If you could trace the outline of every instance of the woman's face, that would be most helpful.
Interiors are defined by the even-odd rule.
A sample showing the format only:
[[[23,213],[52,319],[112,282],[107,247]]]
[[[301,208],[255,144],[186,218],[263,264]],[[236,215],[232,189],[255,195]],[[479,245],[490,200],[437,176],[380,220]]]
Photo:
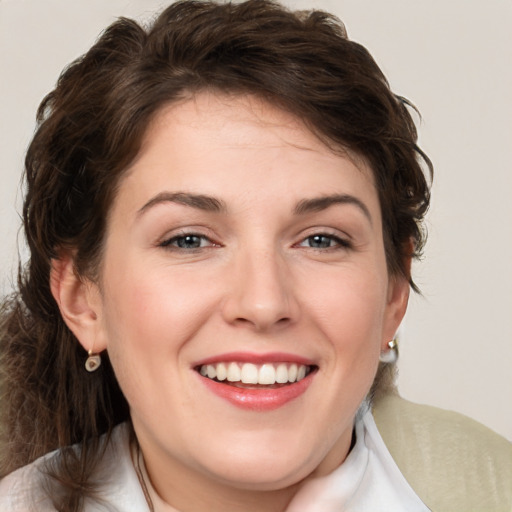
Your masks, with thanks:
[[[312,474],[325,474],[341,463],[349,450],[355,413],[372,384],[381,350],[393,336],[406,308],[408,283],[388,277],[379,204],[371,173],[364,164],[333,153],[295,118],[253,97],[227,97],[204,94],[162,110],[149,128],[141,152],[124,177],[110,212],[100,287],[93,301],[97,316],[95,350],[107,349],[122,389],[130,405],[134,427],[155,485],[163,487],[162,474],[178,486],[201,480],[246,489],[267,490],[287,487]]]

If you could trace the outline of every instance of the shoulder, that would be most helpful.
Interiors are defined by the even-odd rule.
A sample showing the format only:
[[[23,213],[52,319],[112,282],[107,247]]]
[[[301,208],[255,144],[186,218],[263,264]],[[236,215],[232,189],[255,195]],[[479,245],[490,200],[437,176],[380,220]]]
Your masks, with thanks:
[[[136,512],[147,511],[147,505],[131,461],[130,436],[130,430],[127,424],[121,424],[115,428],[109,440],[100,462],[96,467],[90,481],[99,483],[95,488],[94,499],[87,499],[85,508],[88,512],[106,510],[114,505],[117,512]],[[60,452],[56,451],[49,454],[24,467],[17,470],[0,480],[0,511],[19,512],[56,512],[56,508],[43,489],[46,467],[59,457]],[[76,449],[80,450],[80,445],[76,445]]]
[[[0,480],[0,510],[14,512],[38,511],[45,512],[54,512],[55,508],[51,505],[50,500],[46,497],[42,491],[42,484],[44,473],[44,464],[56,454],[50,454],[36,460],[32,463],[17,470]]]
[[[420,498],[435,512],[453,512],[473,510],[498,512],[503,511],[512,512],[512,443],[475,421],[463,415],[429,406],[412,403],[396,395],[389,394],[378,399],[374,405],[373,414],[379,431],[389,451],[403,474]]]

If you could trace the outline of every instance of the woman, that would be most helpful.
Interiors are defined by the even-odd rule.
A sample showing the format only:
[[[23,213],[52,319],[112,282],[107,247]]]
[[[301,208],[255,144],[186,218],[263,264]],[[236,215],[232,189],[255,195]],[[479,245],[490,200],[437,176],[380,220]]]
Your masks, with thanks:
[[[4,304],[2,323],[2,372],[5,395],[3,475],[20,468],[0,482],[1,510],[235,510],[239,511],[428,510],[432,507],[408,481],[383,440],[374,418],[398,411],[389,395],[397,349],[393,339],[408,304],[411,259],[420,253],[423,243],[421,223],[429,202],[429,188],[421,166],[431,169],[431,163],[416,145],[416,131],[405,100],[395,96],[367,50],[348,40],[340,23],[324,13],[291,13],[268,1],[254,0],[235,5],[183,1],[167,8],[147,31],[131,20],[116,21],[86,55],[67,69],[39,109],[39,128],[27,153],[24,225],[32,258],[20,277],[19,294]],[[498,491],[496,500],[505,502],[507,490]]]

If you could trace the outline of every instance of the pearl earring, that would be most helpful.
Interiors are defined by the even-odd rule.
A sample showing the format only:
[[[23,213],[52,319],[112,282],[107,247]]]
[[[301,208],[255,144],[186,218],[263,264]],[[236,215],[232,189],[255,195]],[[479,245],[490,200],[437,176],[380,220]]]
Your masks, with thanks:
[[[396,340],[390,340],[387,345],[389,350],[382,351],[379,358],[380,362],[383,363],[390,364],[395,363],[398,359],[399,353],[398,348],[398,344]]]

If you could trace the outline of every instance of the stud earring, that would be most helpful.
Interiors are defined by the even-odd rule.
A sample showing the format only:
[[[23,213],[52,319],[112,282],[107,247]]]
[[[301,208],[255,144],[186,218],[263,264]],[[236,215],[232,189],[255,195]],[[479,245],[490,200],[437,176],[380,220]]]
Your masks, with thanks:
[[[93,372],[97,370],[100,366],[101,364],[101,356],[98,354],[93,354],[91,349],[88,352],[88,357],[85,363],[85,369],[89,372]]]
[[[381,363],[391,364],[397,362],[399,354],[398,348],[398,344],[396,340],[391,340],[387,345],[389,350],[382,351],[380,355],[379,359]]]

